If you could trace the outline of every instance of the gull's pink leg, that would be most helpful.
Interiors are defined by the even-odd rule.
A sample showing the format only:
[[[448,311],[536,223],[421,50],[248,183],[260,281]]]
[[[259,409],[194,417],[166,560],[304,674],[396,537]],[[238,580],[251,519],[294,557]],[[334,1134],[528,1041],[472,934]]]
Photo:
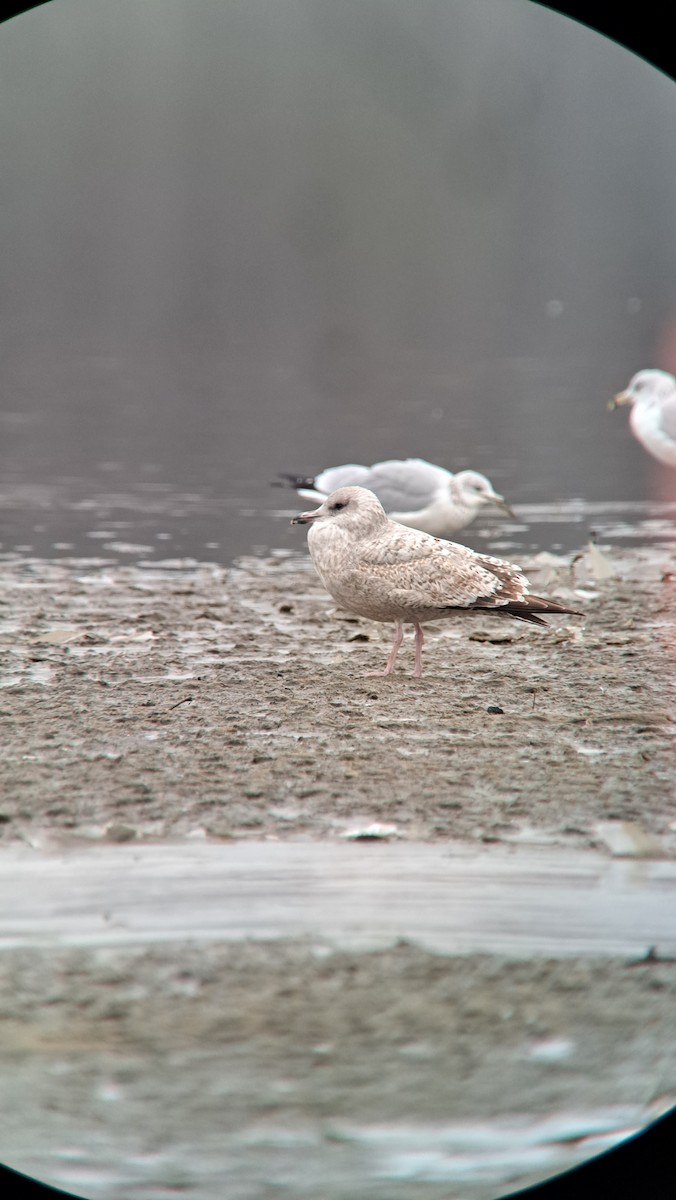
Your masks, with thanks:
[[[394,638],[390,654],[384,670],[367,672],[368,675],[373,676],[377,675],[384,676],[391,674],[394,668],[397,654],[403,638],[403,624],[396,621]]]
[[[424,638],[422,628],[419,623],[414,622],[415,634],[415,656],[414,677],[420,677],[422,674],[422,650]]]

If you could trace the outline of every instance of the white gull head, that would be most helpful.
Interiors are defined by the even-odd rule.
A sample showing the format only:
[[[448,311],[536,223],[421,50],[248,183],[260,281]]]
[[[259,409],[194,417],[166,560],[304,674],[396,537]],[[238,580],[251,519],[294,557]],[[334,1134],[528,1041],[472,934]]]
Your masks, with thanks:
[[[658,369],[646,369],[640,371],[633,376],[625,390],[617,394],[612,402],[612,406],[637,403],[654,404],[659,405],[674,395],[676,387],[676,380],[673,375]]]
[[[310,524],[314,527],[309,532],[309,539],[316,530],[340,529],[352,539],[371,536],[378,531],[379,527],[387,525],[388,519],[380,502],[372,491],[358,486],[347,486],[339,489],[330,494],[322,504],[315,510],[299,514],[291,520],[291,524]]]
[[[472,511],[473,515],[485,506],[495,506],[514,518],[514,513],[501,494],[497,493],[487,477],[478,472],[470,470],[464,470],[454,474],[448,484],[452,499],[455,503]]]
[[[640,371],[632,377],[626,389],[615,396],[609,403],[609,408],[613,409],[620,405],[631,405],[629,424],[634,435],[653,457],[672,467],[676,467],[676,378],[663,370],[650,369]]]

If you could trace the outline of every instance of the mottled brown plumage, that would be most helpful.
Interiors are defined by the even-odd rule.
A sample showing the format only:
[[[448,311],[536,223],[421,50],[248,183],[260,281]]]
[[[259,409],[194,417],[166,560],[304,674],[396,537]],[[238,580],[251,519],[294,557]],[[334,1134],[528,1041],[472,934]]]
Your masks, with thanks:
[[[395,622],[395,638],[384,674],[392,672],[403,633],[403,623],[413,623],[416,633],[415,676],[421,675],[422,623],[446,617],[457,611],[490,611],[544,626],[540,613],[583,615],[565,606],[528,593],[528,580],[518,568],[507,562],[403,526],[389,519],[374,493],[360,487],[344,487],[332,493],[316,511],[300,514],[291,523],[310,524],[308,544],[313,563],[325,587],[339,604],[347,610],[376,621]]]

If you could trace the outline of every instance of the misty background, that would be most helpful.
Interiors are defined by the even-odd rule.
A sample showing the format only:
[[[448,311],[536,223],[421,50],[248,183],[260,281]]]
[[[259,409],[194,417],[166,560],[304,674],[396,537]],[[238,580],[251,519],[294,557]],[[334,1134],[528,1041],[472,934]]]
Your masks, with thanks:
[[[302,540],[274,510],[299,507],[297,498],[268,487],[278,471],[316,472],[335,463],[420,455],[448,467],[481,469],[514,502],[635,501],[664,496],[666,474],[629,435],[626,412],[608,414],[605,403],[641,367],[676,369],[676,96],[673,82],[617,44],[527,0],[114,0],[57,0],[0,25],[0,226],[3,244],[0,391],[0,540],[6,548],[97,547],[81,540],[103,519],[107,529],[142,530],[149,545],[161,527],[185,552],[224,560],[257,546],[299,546]]]

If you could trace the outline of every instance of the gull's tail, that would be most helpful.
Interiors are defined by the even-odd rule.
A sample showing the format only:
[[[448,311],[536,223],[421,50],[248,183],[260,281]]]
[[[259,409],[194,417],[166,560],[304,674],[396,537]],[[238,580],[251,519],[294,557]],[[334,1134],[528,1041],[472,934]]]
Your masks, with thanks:
[[[584,616],[584,614],[558,602],[528,593],[528,581],[519,568],[511,564],[488,555],[475,555],[476,560],[500,582],[491,593],[477,596],[466,605],[470,609],[505,614],[530,623],[546,627],[546,622],[541,619],[543,615],[563,614]]]
[[[541,615],[567,614],[571,615],[584,616],[582,612],[540,597],[528,595],[519,600],[515,600],[499,606],[490,606],[487,610],[496,613],[503,613],[524,621],[547,627],[547,623],[543,620]],[[484,608],[479,603],[476,608]]]

